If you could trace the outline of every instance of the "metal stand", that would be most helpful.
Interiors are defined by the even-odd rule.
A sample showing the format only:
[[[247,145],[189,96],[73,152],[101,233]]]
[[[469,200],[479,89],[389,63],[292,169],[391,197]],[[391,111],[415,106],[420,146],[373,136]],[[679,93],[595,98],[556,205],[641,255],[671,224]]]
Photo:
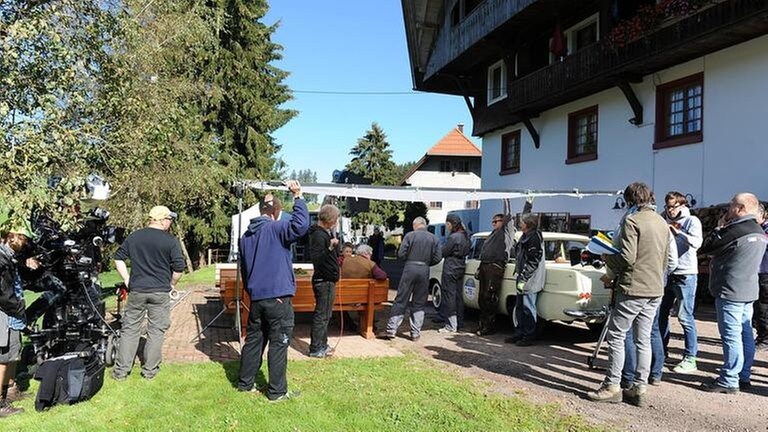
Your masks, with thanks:
[[[203,327],[203,329],[189,342],[192,342],[200,338],[207,329],[212,326],[214,322],[226,312],[228,308],[234,305],[235,309],[235,322],[236,332],[238,337],[239,351],[242,351],[243,340],[241,318],[241,310],[242,304],[240,280],[241,276],[240,261],[240,251],[238,246],[236,265],[235,294],[235,298],[227,304],[224,305],[221,311]],[[235,183],[235,193],[238,199],[238,214],[237,241],[239,241],[241,234],[242,221],[243,187],[242,181]]]

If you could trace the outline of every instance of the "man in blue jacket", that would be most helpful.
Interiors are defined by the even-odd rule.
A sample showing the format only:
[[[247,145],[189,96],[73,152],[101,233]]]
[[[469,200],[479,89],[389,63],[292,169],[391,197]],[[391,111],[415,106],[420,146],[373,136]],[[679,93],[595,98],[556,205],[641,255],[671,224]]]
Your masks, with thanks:
[[[255,391],[254,384],[255,377],[261,367],[265,335],[269,342],[268,362],[269,378],[267,396],[270,401],[282,401],[290,398],[287,388],[287,351],[294,327],[294,315],[292,301],[296,289],[292,265],[291,244],[307,233],[309,226],[309,215],[305,201],[301,197],[300,183],[291,179],[286,184],[294,199],[293,212],[290,221],[280,221],[282,205],[278,198],[268,194],[260,202],[260,216],[252,220],[239,245],[242,278],[251,298],[247,334],[241,355],[240,374],[238,385],[239,391]]]

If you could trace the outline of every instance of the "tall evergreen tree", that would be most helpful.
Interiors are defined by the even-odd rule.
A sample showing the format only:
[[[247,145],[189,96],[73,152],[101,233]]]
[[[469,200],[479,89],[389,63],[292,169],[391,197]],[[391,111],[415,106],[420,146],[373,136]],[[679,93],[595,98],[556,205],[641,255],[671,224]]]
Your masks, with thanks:
[[[289,74],[271,64],[282,58],[280,51],[282,47],[269,39],[276,29],[276,25],[268,26],[261,22],[268,10],[267,0],[209,0],[209,7],[215,10],[214,15],[222,21],[218,31],[219,48],[211,63],[215,70],[215,79],[210,100],[207,126],[218,136],[224,150],[234,150],[243,169],[239,175],[264,179],[278,176],[285,165],[276,156],[279,148],[271,134],[296,115],[296,111],[280,108],[282,104],[291,99],[291,93],[283,81]]]
[[[429,223],[427,216],[427,212],[428,210],[426,204],[422,202],[414,202],[406,204],[404,212],[403,231],[405,233],[407,233],[414,230],[412,226],[413,220],[417,217],[422,217]]]
[[[375,121],[364,136],[360,138],[350,152],[353,157],[345,169],[370,180],[375,185],[393,185],[398,181],[396,164],[392,160],[392,153],[384,131]],[[361,223],[383,224],[386,219],[400,211],[402,205],[396,202],[371,200],[369,212],[361,213],[354,218]]]

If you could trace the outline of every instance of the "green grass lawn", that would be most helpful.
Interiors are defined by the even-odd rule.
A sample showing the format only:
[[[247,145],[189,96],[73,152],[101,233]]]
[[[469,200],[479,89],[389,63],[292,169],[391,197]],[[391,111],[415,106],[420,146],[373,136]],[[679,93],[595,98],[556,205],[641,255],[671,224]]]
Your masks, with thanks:
[[[119,383],[107,378],[103,389],[92,400],[72,406],[58,406],[45,413],[34,413],[34,401],[31,397],[19,403],[26,410],[24,414],[0,420],[3,431],[94,431],[98,430],[163,431],[213,430],[316,431],[334,430],[387,431],[413,430],[436,431],[500,431],[525,430],[570,431],[595,430],[578,418],[561,415],[555,406],[534,405],[519,397],[507,397],[482,393],[475,381],[443,372],[437,363],[411,355],[397,358],[328,360],[324,361],[294,361],[289,364],[289,387],[303,392],[299,398],[279,403],[270,403],[261,393],[239,393],[233,387],[239,365],[235,362],[222,364],[210,362],[184,365],[165,365],[155,381],[144,381],[136,371],[127,381]],[[29,390],[36,390],[37,382]]]

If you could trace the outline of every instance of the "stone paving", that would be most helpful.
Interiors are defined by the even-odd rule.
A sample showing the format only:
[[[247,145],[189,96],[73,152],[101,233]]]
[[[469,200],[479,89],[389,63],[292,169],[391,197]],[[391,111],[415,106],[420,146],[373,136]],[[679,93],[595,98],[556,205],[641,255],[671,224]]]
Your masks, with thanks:
[[[232,314],[222,314],[199,338],[195,337],[222,309],[218,289],[203,287],[191,288],[188,294],[172,309],[172,324],[166,335],[163,352],[164,361],[171,362],[230,361],[239,360],[239,347]],[[357,333],[346,330],[341,336],[337,318],[339,314],[334,314],[334,320],[329,327],[329,345],[336,348],[335,358],[353,358],[397,356],[402,355],[398,350],[381,341],[364,339]],[[289,354],[289,360],[314,360],[307,356],[311,318],[311,313],[297,313],[296,324]]]

